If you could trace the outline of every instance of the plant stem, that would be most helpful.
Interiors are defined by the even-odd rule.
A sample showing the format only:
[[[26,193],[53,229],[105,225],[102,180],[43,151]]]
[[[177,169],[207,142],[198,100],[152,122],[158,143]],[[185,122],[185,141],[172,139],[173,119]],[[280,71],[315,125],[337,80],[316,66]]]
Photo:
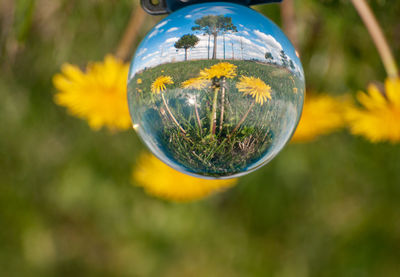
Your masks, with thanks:
[[[398,78],[398,71],[396,63],[390,48],[386,40],[381,28],[372,11],[365,0],[351,0],[355,8],[362,19],[370,35],[373,40],[378,51],[380,55],[386,71],[390,78]]]
[[[200,131],[200,135],[202,135],[202,126],[199,115],[198,110],[197,102],[197,98],[195,96],[195,104],[194,102],[195,107],[195,111],[196,117],[199,127]]]
[[[298,47],[297,26],[296,27],[295,12],[294,4],[293,0],[284,0],[281,4],[280,6],[282,22],[284,32],[285,32],[292,43],[297,50]]]
[[[164,94],[165,93],[161,93],[162,99],[166,109],[171,118],[175,124],[180,130],[183,134],[186,134],[186,132],[177,121],[173,115],[165,99]]]
[[[207,47],[208,51],[207,59],[210,59],[210,34],[208,34],[208,49]]]
[[[245,120],[252,109],[255,103],[255,101],[253,101],[253,102],[250,106],[246,113],[244,114],[242,118],[235,127],[229,136],[230,137],[234,134]]]
[[[210,160],[213,156],[215,152],[216,153],[221,147],[223,147],[228,138],[227,136],[216,148],[210,151],[208,157],[207,155],[206,160]]]
[[[217,57],[216,58],[217,52],[217,39],[218,33],[215,29],[212,34],[213,34],[214,39],[213,48],[213,52],[212,59],[216,59]]]
[[[210,127],[211,135],[213,135],[215,134],[216,124],[216,115],[217,103],[219,87],[215,86],[214,90],[214,94],[212,110],[210,121]]]
[[[117,47],[115,56],[125,61],[129,56],[131,52],[131,49],[135,42],[137,38],[139,32],[147,15],[147,13],[138,5],[132,12],[127,26],[125,30],[122,38]]]
[[[221,82],[221,111],[220,115],[219,132],[223,131],[222,130],[223,121],[224,115],[224,108],[225,96],[225,92],[226,88],[225,87],[226,81],[225,77],[222,77]]]

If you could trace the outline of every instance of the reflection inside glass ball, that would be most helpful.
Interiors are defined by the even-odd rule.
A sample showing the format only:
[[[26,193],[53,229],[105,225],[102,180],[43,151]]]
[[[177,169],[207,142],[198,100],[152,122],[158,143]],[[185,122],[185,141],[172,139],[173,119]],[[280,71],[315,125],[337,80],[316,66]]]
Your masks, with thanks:
[[[283,147],[290,138],[299,120],[304,98],[304,77],[302,67],[295,50],[289,41],[276,25],[260,14],[246,7],[228,3],[206,3],[188,6],[170,15],[153,28],[139,46],[132,63],[128,81],[128,102],[133,123],[143,141],[157,157],[177,170],[199,177],[220,178],[236,177],[257,169],[271,160]]]

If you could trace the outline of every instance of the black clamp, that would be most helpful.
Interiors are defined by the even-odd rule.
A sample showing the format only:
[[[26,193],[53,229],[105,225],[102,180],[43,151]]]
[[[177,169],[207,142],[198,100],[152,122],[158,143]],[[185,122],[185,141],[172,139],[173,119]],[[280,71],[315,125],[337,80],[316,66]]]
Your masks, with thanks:
[[[158,15],[167,14],[189,5],[202,3],[219,2],[227,2],[239,4],[247,6],[270,3],[277,3],[283,0],[224,0],[220,1],[210,0],[141,0],[141,5],[144,10],[148,13],[152,15]]]

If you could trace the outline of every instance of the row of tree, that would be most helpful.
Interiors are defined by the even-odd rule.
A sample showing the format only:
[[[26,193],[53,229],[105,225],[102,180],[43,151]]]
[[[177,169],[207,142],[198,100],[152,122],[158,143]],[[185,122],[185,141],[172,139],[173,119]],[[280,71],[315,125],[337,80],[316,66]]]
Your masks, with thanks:
[[[201,32],[204,35],[208,35],[208,56],[210,52],[210,40],[213,36],[213,50],[212,59],[217,59],[217,40],[219,35],[224,35],[227,33],[237,32],[237,28],[232,22],[232,18],[227,16],[219,15],[207,15],[195,20],[196,25],[192,27],[192,30]],[[198,43],[199,39],[196,35],[192,34],[184,34],[179,40],[175,42],[174,47],[178,49],[184,49],[185,53],[185,62],[187,59],[187,54],[188,50],[195,47]],[[280,59],[283,66],[289,67],[293,70],[296,68],[292,60],[288,58],[285,52],[281,49],[280,55]],[[265,57],[269,62],[273,62],[274,58],[271,52],[266,52]],[[225,57],[225,38],[224,40],[224,59]]]
[[[295,68],[295,66],[293,60],[292,60],[288,57],[284,51],[285,50],[281,50],[280,52],[280,56],[281,64],[286,67],[290,67],[293,71]],[[266,52],[265,54],[265,58],[266,58],[268,62],[273,63],[274,59],[274,58],[271,52]]]
[[[196,25],[192,27],[192,30],[201,32],[204,35],[208,35],[208,53],[210,53],[210,41],[211,35],[213,38],[213,50],[212,59],[217,59],[217,39],[219,35],[223,34],[223,35],[229,32],[237,32],[237,28],[232,22],[232,18],[227,16],[219,15],[207,15],[195,20]],[[185,49],[185,62],[187,59],[187,53],[188,49],[194,48],[199,41],[198,37],[192,34],[184,34],[174,45],[176,49]],[[225,44],[224,46],[224,52],[225,50]]]

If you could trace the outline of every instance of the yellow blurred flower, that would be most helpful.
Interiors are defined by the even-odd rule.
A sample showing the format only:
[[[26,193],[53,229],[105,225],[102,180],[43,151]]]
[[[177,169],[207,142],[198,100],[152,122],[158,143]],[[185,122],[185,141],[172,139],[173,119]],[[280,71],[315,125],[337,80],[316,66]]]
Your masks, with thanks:
[[[336,98],[324,94],[316,96],[307,95],[304,105],[303,110],[299,124],[290,142],[306,142],[311,141],[318,137],[318,136],[328,134],[345,126],[344,112],[349,103],[346,98]]]
[[[192,78],[185,81],[181,83],[182,88],[193,89],[202,89],[211,85],[211,83],[208,79],[198,78]]]
[[[233,78],[236,76],[236,72],[237,66],[233,64],[226,62],[222,62],[209,67],[211,68],[206,68],[200,71],[200,77],[203,78],[209,79],[225,77],[228,78]]]
[[[140,78],[137,79],[137,84],[142,84],[142,79]]]
[[[182,173],[168,166],[149,153],[142,153],[136,166],[133,171],[133,181],[139,186],[143,187],[148,194],[161,198],[173,201],[186,202],[201,199],[210,195],[224,190],[235,185],[237,183],[237,179],[220,180],[209,180],[193,177]]]
[[[400,78],[389,79],[385,80],[385,90],[384,94],[380,92],[378,88],[374,85],[370,85],[368,88],[368,94],[360,91],[356,96],[362,107],[358,107],[352,106],[348,109],[346,114],[348,121],[351,133],[357,135],[362,135],[372,142],[379,142],[388,141],[392,143],[400,142]]]
[[[102,62],[89,63],[86,68],[85,72],[81,71],[78,66],[68,64],[64,64],[61,69],[61,74],[56,74],[53,78],[53,84],[58,91],[54,97],[56,104],[66,107],[71,114],[80,118],[87,120],[91,128],[98,129],[105,126],[111,129],[127,129],[131,127],[131,120],[129,114],[126,96],[126,83],[128,72],[128,65],[108,54]]]
[[[240,80],[236,85],[237,89],[241,92],[244,92],[244,95],[250,95],[254,98],[255,98],[256,103],[258,103],[261,105],[269,99],[271,99],[271,87],[259,78],[242,76],[241,78],[240,76]]]
[[[151,88],[151,89],[154,94],[158,94],[166,90],[166,84],[173,84],[172,78],[169,76],[160,76],[152,83]]]

